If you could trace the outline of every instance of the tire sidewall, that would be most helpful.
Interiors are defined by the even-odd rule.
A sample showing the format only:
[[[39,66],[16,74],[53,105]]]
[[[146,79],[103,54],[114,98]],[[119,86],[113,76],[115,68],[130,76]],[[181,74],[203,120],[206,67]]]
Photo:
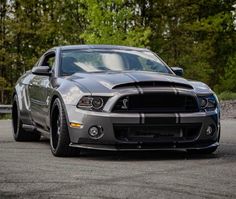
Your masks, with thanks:
[[[60,116],[61,118],[60,103],[60,102],[58,98],[53,102],[53,104],[50,115],[50,127],[51,125],[50,132],[50,144],[52,153],[55,154],[58,148],[59,144],[56,145],[58,146],[55,148],[54,149],[53,142],[53,124],[54,126],[53,121],[53,114],[55,110],[56,106],[58,108],[58,112],[60,113],[58,113]],[[59,143],[59,139],[61,138],[58,138],[58,142]]]
[[[68,148],[70,143],[65,143],[65,137],[68,136],[67,132],[65,132],[65,128],[68,126],[64,127],[65,123],[67,124],[67,122],[63,120],[66,120],[65,113],[65,112],[63,108],[62,103],[59,98],[58,99],[57,97],[53,103],[50,115],[50,126],[51,124],[50,133],[50,142],[51,150],[54,155],[56,155],[63,152],[61,151],[63,147],[67,147],[66,146],[64,146],[68,144]],[[58,110],[58,112],[60,119],[60,128],[61,130],[58,138],[57,145],[54,149],[53,142],[53,128],[54,121],[53,123],[54,112],[55,108],[59,109]]]
[[[13,99],[13,101],[12,106],[13,104],[13,107],[16,102],[17,116],[17,121],[14,121],[14,118],[12,118],[12,129],[14,139],[17,140],[19,139],[19,134],[21,126],[22,128],[21,118],[20,120],[20,115],[19,104],[17,95],[15,95]],[[16,126],[16,130],[14,127],[14,122],[17,122]],[[12,117],[13,117],[13,112],[12,113]],[[13,111],[13,109],[11,110]]]

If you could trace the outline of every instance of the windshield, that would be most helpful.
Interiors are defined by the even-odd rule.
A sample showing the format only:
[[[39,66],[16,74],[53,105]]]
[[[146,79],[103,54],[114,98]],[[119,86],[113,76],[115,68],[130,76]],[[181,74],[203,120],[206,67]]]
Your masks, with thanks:
[[[164,73],[171,73],[170,69],[153,53],[149,51],[127,50],[119,50],[115,49],[103,50],[93,49],[91,50],[66,50],[62,51],[61,68],[60,66],[61,75],[70,75],[77,72],[92,72],[115,71],[125,71],[129,70],[142,71],[148,71]]]

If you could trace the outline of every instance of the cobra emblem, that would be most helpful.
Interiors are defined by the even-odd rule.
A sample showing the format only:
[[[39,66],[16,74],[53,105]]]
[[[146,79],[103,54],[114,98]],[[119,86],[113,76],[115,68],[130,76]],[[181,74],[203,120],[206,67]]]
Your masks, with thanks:
[[[124,100],[123,98],[123,102],[122,100],[123,104],[121,108],[124,109],[128,109],[127,105],[128,101],[128,99],[126,97]]]

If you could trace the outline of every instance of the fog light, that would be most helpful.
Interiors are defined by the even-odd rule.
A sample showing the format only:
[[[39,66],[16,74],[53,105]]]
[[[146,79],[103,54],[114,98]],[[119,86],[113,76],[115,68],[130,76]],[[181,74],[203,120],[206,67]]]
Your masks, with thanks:
[[[101,138],[103,134],[102,135],[101,128],[97,127],[98,126],[94,126],[90,128],[88,132],[88,133],[92,138],[97,139]]]
[[[209,125],[206,130],[206,135],[208,136],[213,135],[215,130],[214,126],[210,125]]]

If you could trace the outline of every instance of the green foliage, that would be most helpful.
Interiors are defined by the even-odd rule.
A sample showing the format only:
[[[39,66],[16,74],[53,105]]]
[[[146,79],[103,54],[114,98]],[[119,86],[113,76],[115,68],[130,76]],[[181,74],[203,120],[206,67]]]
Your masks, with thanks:
[[[149,41],[148,39],[152,31],[147,27],[137,26],[133,26],[132,23],[133,22],[132,7],[127,7],[127,2],[122,0],[115,0],[117,1],[111,0],[102,1],[92,0],[87,0],[87,10],[86,17],[88,25],[86,29],[82,35],[81,33],[81,38],[84,39],[85,43],[92,44],[116,44],[123,45],[138,46],[143,47],[147,45]]]
[[[11,114],[0,114],[0,120],[6,120],[11,119]]]
[[[185,68],[185,73],[186,77],[187,77],[194,80],[200,80],[206,83],[210,84],[210,80],[214,72],[209,62],[209,57],[211,56],[213,49],[208,47],[210,46],[207,42],[203,42],[199,44],[193,44],[191,49],[190,54],[186,54],[181,57],[180,62]]]
[[[236,91],[235,83],[236,53],[236,19],[235,0],[220,1],[218,0],[160,0],[156,1],[150,0],[61,0],[55,1],[45,0],[41,1],[35,0],[1,0],[0,11],[0,19],[1,23],[0,36],[0,76],[4,78],[7,83],[6,87],[12,89],[19,76],[31,68],[45,50],[57,45],[78,44],[110,44],[125,45],[141,47],[147,47],[156,52],[171,66],[179,66],[185,68],[185,78],[194,79],[205,82],[221,93],[223,90]],[[9,101],[10,97],[5,98],[9,91],[5,91],[2,95],[5,101]]]
[[[234,92],[224,91],[226,92],[223,92],[219,94],[218,95],[219,99],[222,100],[236,100],[236,93]]]
[[[221,84],[216,86],[217,90],[222,91],[229,91],[236,92],[236,53],[235,56],[231,57],[228,62],[225,69],[225,73],[223,77],[221,77]]]
[[[7,82],[6,82],[5,78],[0,76],[0,90],[2,90],[7,86]]]
[[[4,92],[6,89],[7,83],[5,79],[5,78],[0,76],[0,104],[3,103],[4,99]]]

